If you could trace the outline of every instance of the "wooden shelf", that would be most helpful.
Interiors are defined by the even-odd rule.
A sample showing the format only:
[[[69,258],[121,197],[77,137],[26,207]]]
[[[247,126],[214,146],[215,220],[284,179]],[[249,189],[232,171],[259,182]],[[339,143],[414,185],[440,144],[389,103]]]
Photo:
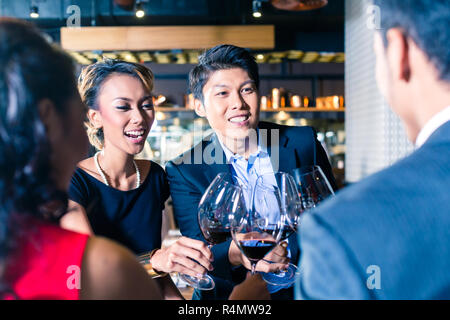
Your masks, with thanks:
[[[155,107],[155,111],[164,112],[194,112],[194,110],[186,108],[180,107]]]
[[[266,110],[261,109],[260,111],[263,112],[275,113],[283,111],[286,112],[345,112],[345,108],[333,109],[326,109],[320,108],[322,109],[314,108],[281,108],[277,109],[264,109]],[[155,107],[155,111],[164,112],[190,112],[194,113],[194,110],[186,108],[180,107]]]
[[[261,112],[270,112],[275,113],[283,111],[286,112],[345,112],[345,108],[333,109],[329,109],[319,108],[321,109],[315,108],[290,108],[268,109],[261,109]]]

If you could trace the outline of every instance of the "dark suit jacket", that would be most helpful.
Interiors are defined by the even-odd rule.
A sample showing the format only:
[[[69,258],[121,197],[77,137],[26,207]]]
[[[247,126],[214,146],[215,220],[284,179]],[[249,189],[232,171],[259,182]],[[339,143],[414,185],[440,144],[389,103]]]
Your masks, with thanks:
[[[230,172],[230,165],[226,163],[226,158],[215,133],[205,139],[193,148],[175,159],[167,163],[166,168],[168,176],[173,204],[174,215],[181,232],[184,236],[205,241],[198,224],[197,215],[198,205],[203,194],[216,175],[221,172]],[[260,134],[267,133],[267,149],[270,155],[274,171],[288,172],[297,167],[315,164],[321,166],[334,188],[336,186],[328,159],[321,145],[316,138],[316,133],[312,127],[289,127],[261,121],[258,126]],[[202,299],[227,299],[234,284],[243,280],[245,273],[232,267],[228,260],[228,250],[231,240],[215,246],[211,249],[214,255],[214,271],[210,273],[215,277],[216,287],[214,291],[201,291]],[[297,261],[299,252],[295,234],[289,239],[292,261]]]
[[[344,190],[312,212],[304,215],[300,228],[301,262],[305,276],[301,278],[296,287],[296,297],[300,299],[450,299],[450,124],[450,120],[434,132],[424,145],[409,156],[390,167],[375,174]]]

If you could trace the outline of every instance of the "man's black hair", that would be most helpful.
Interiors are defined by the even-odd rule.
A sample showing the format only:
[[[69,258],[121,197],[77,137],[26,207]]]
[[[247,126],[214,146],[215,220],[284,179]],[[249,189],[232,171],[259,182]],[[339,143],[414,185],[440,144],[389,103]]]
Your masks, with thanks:
[[[441,80],[450,82],[450,0],[374,0],[374,5],[379,6],[381,17],[381,32],[386,46],[387,40],[386,34],[390,28],[398,28],[402,29],[405,36],[413,40],[427,56],[437,69]]]
[[[189,83],[191,91],[196,99],[204,100],[202,91],[204,86],[213,72],[220,70],[236,68],[240,68],[246,71],[251,80],[253,80],[257,89],[259,88],[259,79],[258,66],[252,54],[246,49],[232,45],[223,44],[225,45],[219,45],[208,50],[200,56],[198,65],[192,69],[189,75]]]

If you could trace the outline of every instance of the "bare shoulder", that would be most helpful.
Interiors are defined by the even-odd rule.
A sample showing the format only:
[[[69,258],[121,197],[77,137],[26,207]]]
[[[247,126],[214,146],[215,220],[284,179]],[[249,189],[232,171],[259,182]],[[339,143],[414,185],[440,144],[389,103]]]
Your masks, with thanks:
[[[94,157],[89,157],[91,158],[87,158],[79,162],[77,166],[81,169],[91,174],[93,173],[96,174],[97,172],[94,160]]]
[[[136,159],[135,161],[137,165],[141,168],[150,168],[152,165],[152,161],[143,159]]]
[[[113,241],[106,238],[100,237],[91,237],[89,241],[86,249],[85,258],[87,263],[91,263],[100,269],[101,268],[105,271],[109,271],[105,268],[111,269],[113,271],[120,271],[124,267],[128,267],[130,264],[133,265],[137,262],[133,253],[126,248],[119,244]]]
[[[108,239],[100,237],[91,237],[87,243],[83,259],[82,268],[81,290],[80,297],[83,299],[161,299],[161,294],[157,285],[151,278],[135,258],[134,254],[124,247]]]
[[[137,165],[141,172],[141,175],[144,181],[146,177],[147,177],[150,171],[155,164],[151,162],[153,161],[141,159],[136,159],[135,161]]]

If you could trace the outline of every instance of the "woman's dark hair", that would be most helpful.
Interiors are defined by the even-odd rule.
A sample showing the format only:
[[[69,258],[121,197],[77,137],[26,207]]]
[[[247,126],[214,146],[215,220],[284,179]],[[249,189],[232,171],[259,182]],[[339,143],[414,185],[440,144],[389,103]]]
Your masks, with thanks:
[[[236,68],[240,68],[246,71],[251,80],[253,80],[257,89],[259,89],[259,77],[258,66],[254,58],[249,51],[243,48],[232,45],[219,45],[208,50],[199,57],[199,63],[190,71],[189,78],[189,83],[190,89],[195,98],[203,101],[203,93],[202,91],[204,86],[213,72],[220,70]]]
[[[398,28],[402,29],[405,36],[410,38],[420,47],[437,69],[441,80],[450,82],[450,51],[449,47],[450,39],[450,5],[449,0],[374,0],[374,4],[378,6],[381,17],[381,33],[383,37],[385,45],[387,44],[387,33],[390,28]]]
[[[1,273],[9,253],[13,248],[18,236],[20,236],[20,222],[25,217],[33,216],[38,219],[57,220],[66,211],[67,197],[65,192],[56,189],[52,176],[50,158],[52,153],[45,128],[40,118],[38,107],[40,101],[47,99],[51,101],[60,115],[66,114],[66,102],[77,95],[73,63],[70,57],[48,43],[38,30],[30,24],[14,19],[0,18],[0,293],[5,284]]]
[[[150,69],[149,69],[143,65],[114,59],[105,59],[105,60],[92,64],[84,68],[81,73],[78,80],[78,89],[83,103],[90,109],[98,110],[98,96],[105,81],[113,74],[120,74],[129,75],[136,78],[141,81],[147,91],[151,92],[153,88],[154,78],[153,74]],[[87,132],[90,142],[95,148],[99,150],[103,149],[103,132],[102,128],[97,128],[93,126],[87,118],[85,124],[87,128]]]

